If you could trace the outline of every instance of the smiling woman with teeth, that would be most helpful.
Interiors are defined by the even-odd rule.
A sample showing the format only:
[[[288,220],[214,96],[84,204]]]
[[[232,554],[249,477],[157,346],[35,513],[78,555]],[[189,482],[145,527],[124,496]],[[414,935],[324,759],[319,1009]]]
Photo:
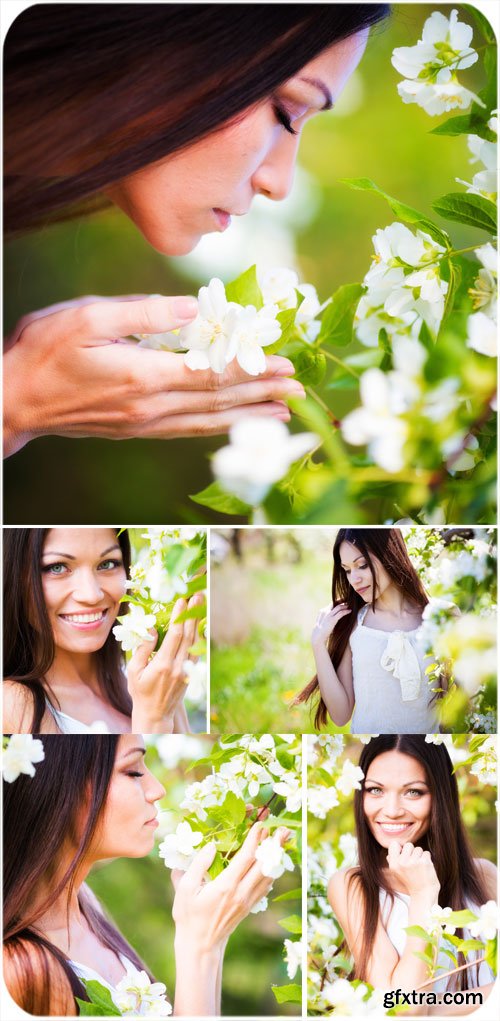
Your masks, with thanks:
[[[422,735],[382,735],[371,738],[363,748],[359,761],[363,776],[360,789],[354,792],[354,811],[360,866],[336,871],[328,883],[328,897],[354,959],[354,978],[368,982],[378,989],[411,992],[424,985],[428,977],[427,962],[419,956],[425,949],[425,940],[406,931],[412,926],[428,929],[431,909],[437,904],[458,911],[468,908],[477,914],[481,905],[496,898],[496,868],[490,861],[473,857],[461,815],[457,782],[446,744],[428,740]],[[427,991],[437,993],[481,987],[485,997],[489,993],[494,976],[485,961],[476,961],[476,951],[471,951],[465,960],[459,953],[458,965],[468,965],[447,977],[437,978],[427,986]],[[452,971],[449,959],[441,952],[438,959],[438,975]],[[439,1004],[430,1013],[447,1014],[447,1007]],[[470,936],[457,927],[456,935],[466,940]]]
[[[138,732],[151,733],[183,732],[190,729],[182,700],[187,687],[183,666],[196,637],[196,619],[171,625],[158,652],[151,658],[155,642],[143,641],[126,667],[123,653],[111,631],[118,614],[125,612],[123,603],[130,564],[130,546],[127,531],[110,528],[65,528],[45,529],[8,529],[4,537],[4,731],[11,733],[83,733],[98,729],[114,733]],[[188,605],[183,599],[173,609],[172,620],[201,598],[194,595]]]

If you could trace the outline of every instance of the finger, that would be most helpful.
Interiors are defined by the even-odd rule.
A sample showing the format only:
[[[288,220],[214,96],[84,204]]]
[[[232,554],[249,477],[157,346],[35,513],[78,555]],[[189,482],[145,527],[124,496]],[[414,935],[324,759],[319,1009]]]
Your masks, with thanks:
[[[257,378],[250,382],[216,390],[188,390],[179,389],[159,390],[159,377],[151,375],[144,387],[142,403],[150,421],[179,413],[219,412],[243,405],[263,403],[269,401],[284,401],[293,396],[300,396],[304,394],[302,386],[298,381],[280,377],[262,380]],[[144,366],[139,366],[141,373]]]
[[[242,370],[235,358],[222,373],[216,373],[211,370],[192,370],[186,366],[182,354],[136,347],[119,348],[123,356],[125,350],[130,363],[130,368],[148,379],[155,381],[155,391],[163,390],[218,391],[241,384],[254,385],[258,380]],[[280,356],[267,356],[266,361],[266,370],[257,377],[260,382],[268,378],[274,379],[292,376],[295,370],[292,362]]]
[[[182,640],[184,632],[184,626],[183,622],[177,622],[177,617],[187,609],[187,603],[185,599],[179,598],[175,603],[172,611],[169,626],[158,654],[159,664],[164,663],[173,664],[179,650]]]
[[[143,430],[136,430],[134,435],[143,435],[153,438],[180,438],[196,436],[223,435],[228,433],[232,425],[243,418],[254,417],[278,419],[287,423],[290,419],[290,412],[286,406],[277,402],[271,402],[264,404],[246,405],[223,412],[208,414],[181,414],[169,416],[157,423],[145,426]]]
[[[150,633],[151,637],[150,640],[144,640],[138,648],[134,652],[128,664],[128,670],[132,673],[136,673],[141,674],[147,665],[150,657],[156,645],[158,635],[155,629],[151,629]]]
[[[225,875],[227,879],[235,883],[240,882],[255,861],[255,852],[262,837],[263,828],[256,822],[251,828],[240,849],[233,857],[226,870]]]
[[[183,636],[175,659],[174,668],[176,668],[184,673],[184,663],[189,657],[189,649],[193,646],[196,639],[198,623],[198,618],[189,619],[184,622]],[[196,605],[201,605],[200,600],[191,599],[187,605],[188,610],[192,608]]]
[[[184,874],[183,881],[183,886],[188,886],[193,889],[199,889],[203,884],[208,870],[213,862],[216,852],[216,845],[215,841],[211,841],[198,851],[189,867]]]
[[[157,296],[128,301],[104,301],[92,302],[75,310],[60,313],[61,316],[72,316],[72,332],[79,339],[88,341],[97,340],[113,340],[118,337],[124,337],[139,333],[152,334],[171,331],[190,322],[196,317],[198,309],[197,299],[184,295],[168,297]],[[163,354],[141,350],[140,354]]]
[[[401,854],[401,849],[398,841],[394,840],[390,840],[388,847],[388,853],[387,857],[388,859],[389,867],[393,867],[397,862],[398,864]]]

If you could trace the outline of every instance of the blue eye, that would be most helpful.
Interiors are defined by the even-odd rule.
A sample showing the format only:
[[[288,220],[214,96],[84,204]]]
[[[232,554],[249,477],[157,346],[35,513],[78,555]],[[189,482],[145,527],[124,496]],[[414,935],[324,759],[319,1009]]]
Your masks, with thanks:
[[[60,562],[55,563],[42,566],[42,572],[45,573],[51,574],[55,576],[60,576],[68,570],[67,565]]]
[[[111,560],[106,560],[102,562],[99,566],[99,570],[112,570],[123,566],[122,561],[117,559],[109,559]]]

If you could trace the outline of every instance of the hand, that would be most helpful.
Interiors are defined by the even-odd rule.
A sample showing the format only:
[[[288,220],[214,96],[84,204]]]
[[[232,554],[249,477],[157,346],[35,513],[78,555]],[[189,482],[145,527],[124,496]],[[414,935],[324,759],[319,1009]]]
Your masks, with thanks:
[[[432,860],[430,852],[408,842],[402,845],[396,840],[391,840],[389,844],[387,859],[392,889],[406,891],[411,896],[422,896],[431,900],[431,905],[437,902],[440,888],[440,884]]]
[[[54,306],[21,320],[8,342],[4,360],[5,455],[9,456],[37,436],[50,435],[120,439],[135,437],[166,438],[225,433],[238,418],[250,415],[270,415],[287,421],[290,415],[284,399],[304,393],[300,382],[287,378],[295,372],[291,361],[274,355],[266,359],[266,373],[258,377],[248,376],[234,360],[220,376],[210,370],[191,371],[180,354],[143,348],[127,338],[135,334],[165,332],[185,325],[196,316],[196,300],[184,297],[125,298],[89,301],[85,298],[66,307]]]
[[[176,894],[173,906],[173,916],[176,927],[176,943],[180,942],[194,952],[208,953],[223,950],[228,937],[251,910],[271,889],[273,880],[263,875],[254,855],[258,844],[269,835],[267,829],[255,824],[250,830],[242,846],[234,856],[225,870],[214,881],[206,882],[206,873],[212,862],[216,851],[215,843],[208,844],[199,851],[189,868],[179,880],[179,873],[172,873]],[[290,831],[280,827],[276,832],[282,847],[289,838]]]
[[[341,618],[352,612],[346,603],[340,603],[335,606],[331,605],[320,610],[312,632],[311,640],[313,647],[318,646],[327,645],[330,636]]]
[[[189,650],[196,640],[197,630],[197,619],[193,618],[176,624],[177,617],[187,609],[203,603],[203,594],[197,593],[188,601],[179,598],[173,607],[170,624],[160,649],[151,657],[157,638],[156,631],[151,631],[154,641],[146,641],[141,644],[130,660],[127,671],[128,689],[133,701],[132,718],[132,733],[173,733],[175,713],[186,694],[188,683],[183,664],[188,658]]]

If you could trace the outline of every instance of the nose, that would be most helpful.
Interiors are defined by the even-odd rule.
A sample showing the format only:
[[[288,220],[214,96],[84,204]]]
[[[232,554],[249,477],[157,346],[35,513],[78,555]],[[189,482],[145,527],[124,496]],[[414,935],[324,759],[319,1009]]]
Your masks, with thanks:
[[[275,201],[281,201],[287,197],[292,187],[298,147],[298,137],[289,135],[281,138],[268,152],[253,175],[252,180],[252,186],[255,194],[261,194]]]
[[[166,792],[165,788],[163,786],[150,770],[147,770],[147,782],[145,792],[147,801],[153,803],[165,796]]]
[[[395,819],[401,816],[405,811],[400,801],[399,794],[396,792],[388,792],[384,798],[383,813],[387,818],[393,818]]]
[[[76,600],[89,605],[97,604],[103,598],[103,590],[101,586],[100,580],[92,569],[82,569],[75,575],[75,585],[73,591],[73,595]]]

